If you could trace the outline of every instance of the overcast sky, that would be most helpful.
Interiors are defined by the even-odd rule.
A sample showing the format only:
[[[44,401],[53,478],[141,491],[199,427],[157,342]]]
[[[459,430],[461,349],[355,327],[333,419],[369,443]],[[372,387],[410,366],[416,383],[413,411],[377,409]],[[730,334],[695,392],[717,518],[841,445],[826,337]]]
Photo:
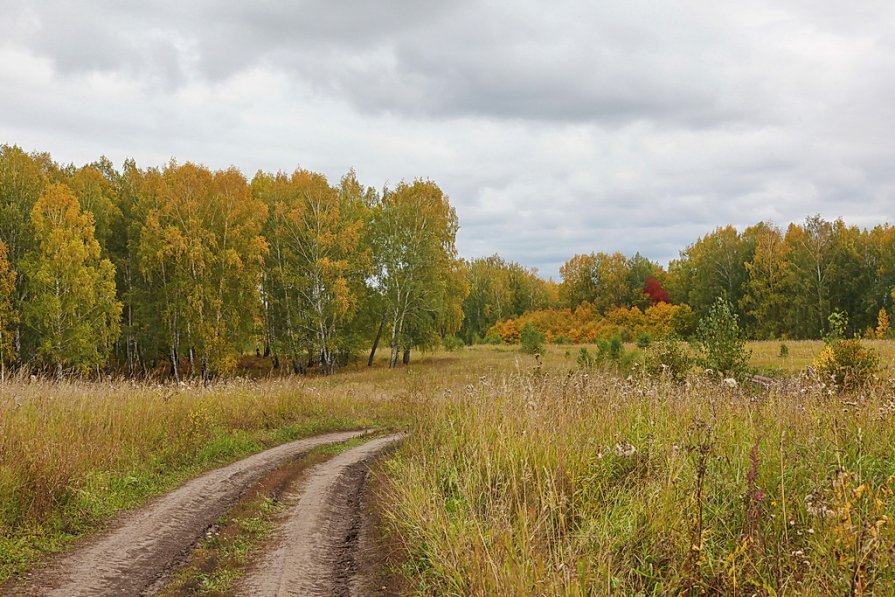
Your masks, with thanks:
[[[83,164],[105,154],[118,165],[131,156],[143,167],[161,165],[171,157],[219,168],[235,165],[250,178],[258,169],[290,171],[299,166],[324,173],[334,182],[352,166],[363,183],[377,187],[419,177],[434,179],[450,197],[460,217],[459,251],[466,258],[498,253],[556,278],[559,265],[575,253],[618,250],[666,262],[685,246],[721,224],[744,226],[766,219],[784,225],[815,213],[867,227],[895,219],[895,4],[889,0],[691,1],[626,0],[622,2],[361,0],[124,2],[120,0],[83,2],[0,0],[0,142],[51,153],[57,161]]]

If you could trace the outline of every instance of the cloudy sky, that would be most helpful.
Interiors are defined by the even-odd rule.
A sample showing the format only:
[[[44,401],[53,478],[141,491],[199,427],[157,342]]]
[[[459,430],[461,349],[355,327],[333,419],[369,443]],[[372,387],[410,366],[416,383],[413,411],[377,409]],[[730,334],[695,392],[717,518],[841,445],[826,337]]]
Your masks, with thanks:
[[[895,218],[895,2],[874,0],[662,1],[587,2],[364,0],[122,2],[118,0],[82,2],[0,0],[0,142],[50,152],[58,161],[84,163],[106,154],[117,164],[132,156],[142,166],[160,165],[172,157],[218,168],[234,165],[250,176],[257,170],[291,170],[299,166],[322,172],[334,181],[353,166],[362,182],[376,187],[418,177],[432,178],[448,193],[460,216],[459,250],[466,258],[496,253],[556,277],[559,265],[574,253],[597,251],[639,252],[662,263],[715,226],[770,220],[783,225],[815,213],[867,227]]]

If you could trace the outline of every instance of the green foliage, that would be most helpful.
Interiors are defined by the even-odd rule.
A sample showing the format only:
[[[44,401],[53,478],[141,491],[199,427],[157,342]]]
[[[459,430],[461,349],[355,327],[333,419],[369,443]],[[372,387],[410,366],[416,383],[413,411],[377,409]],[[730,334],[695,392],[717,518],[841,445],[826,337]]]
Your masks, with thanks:
[[[685,380],[693,365],[693,360],[683,344],[675,338],[669,337],[653,343],[646,353],[644,362],[647,373],[657,376],[666,376],[675,381],[680,382]]]
[[[835,311],[828,316],[828,323],[827,332],[824,336],[824,341],[829,344],[834,343],[844,338],[848,323],[848,317],[846,313]]]
[[[779,351],[778,356],[781,358],[785,358],[789,356],[789,349],[786,343],[781,342],[779,347]]]
[[[628,258],[618,252],[610,254],[601,252],[574,256],[561,266],[560,273],[563,281],[559,288],[560,297],[567,308],[573,309],[585,303],[589,304],[600,314],[605,314],[614,308],[635,306],[646,309],[650,304],[650,299],[644,292],[646,279],[661,277],[661,267],[638,254]]]
[[[596,350],[592,353],[585,347],[580,347],[577,359],[578,368],[589,369],[597,365],[607,365],[622,371],[628,371],[633,367],[637,359],[636,351],[629,352],[624,350],[624,345],[620,336],[614,336],[608,339],[598,339],[596,343]]]
[[[669,270],[671,275],[670,286],[674,302],[686,302],[691,306],[699,319],[706,317],[715,303],[717,297],[723,297],[731,303],[739,302],[743,296],[748,279],[748,274],[745,264],[752,261],[754,250],[754,242],[748,237],[739,233],[732,225],[718,228],[701,238],[681,252],[681,258],[670,263]]]
[[[624,344],[621,336],[614,336],[609,339],[608,348],[608,355],[611,360],[615,361],[619,361],[624,352]]]
[[[595,365],[597,361],[595,355],[591,354],[586,347],[581,347],[578,354],[577,359],[577,364],[580,369],[587,370],[591,369]]]
[[[481,339],[480,343],[486,345],[501,345],[502,341],[499,335],[487,335]]]
[[[343,179],[341,190],[330,185],[323,175],[297,169],[291,176],[258,173],[252,183],[253,196],[268,206],[270,215],[263,232],[271,248],[265,255],[264,293],[267,298],[265,315],[270,348],[295,359],[306,351],[320,357],[320,370],[328,374],[334,371],[342,347],[354,345],[348,327],[357,311],[364,288],[360,281],[370,275],[371,251],[361,243],[366,210],[361,191],[351,175]]]
[[[652,336],[648,333],[644,332],[639,335],[636,343],[638,348],[642,349],[646,349],[650,346],[652,342]]]
[[[545,308],[551,303],[551,283],[542,279],[535,271],[505,260],[497,255],[476,259],[465,263],[465,277],[469,292],[463,301],[463,320],[460,332],[462,338],[471,343],[476,336],[483,336],[498,320],[515,318],[529,311]]]
[[[560,335],[555,337],[553,341],[554,345],[567,345],[572,344],[572,340],[564,335]]]
[[[459,337],[455,335],[448,335],[443,338],[442,343],[443,348],[448,352],[452,352],[456,350],[464,348],[465,344],[463,340]]]
[[[530,324],[526,324],[521,332],[521,350],[526,353],[533,354],[542,352],[545,339],[545,335]]]
[[[441,335],[454,333],[459,330],[463,315],[462,304],[468,290],[461,262],[457,259],[455,243],[458,224],[456,213],[441,189],[432,181],[417,180],[412,183],[401,183],[393,190],[387,190],[373,210],[370,223],[373,252],[372,290],[377,293],[385,311],[385,320],[389,330],[390,367],[397,366],[401,349],[430,345]]]
[[[700,361],[701,365],[725,377],[732,377],[742,376],[746,371],[751,352],[745,349],[745,338],[738,322],[738,316],[734,313],[730,303],[722,298],[718,298],[709,310],[706,316],[700,321],[697,331],[698,345],[701,355]]]

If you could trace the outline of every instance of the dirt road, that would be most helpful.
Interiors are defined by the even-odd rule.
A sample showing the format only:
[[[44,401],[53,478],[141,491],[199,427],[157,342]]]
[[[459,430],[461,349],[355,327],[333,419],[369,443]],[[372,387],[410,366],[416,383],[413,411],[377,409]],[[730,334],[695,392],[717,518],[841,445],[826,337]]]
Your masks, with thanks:
[[[363,560],[363,554],[358,554],[358,537],[362,530],[362,513],[359,503],[361,492],[367,473],[367,463],[382,450],[400,439],[402,435],[394,435],[370,441],[343,453],[311,469],[306,480],[284,501],[287,505],[282,517],[282,523],[268,551],[257,559],[253,570],[234,593],[261,597],[367,595],[374,592],[364,584],[369,580],[357,572],[359,560]]]
[[[155,592],[168,573],[220,515],[227,511],[252,484],[281,464],[320,445],[344,441],[365,433],[357,431],[326,434],[284,444],[200,476],[121,519],[109,531],[83,543],[68,555],[58,558],[47,568],[39,571],[22,583],[5,587],[5,595],[42,595],[63,597],[109,595],[146,595]],[[379,446],[386,440],[373,440]]]

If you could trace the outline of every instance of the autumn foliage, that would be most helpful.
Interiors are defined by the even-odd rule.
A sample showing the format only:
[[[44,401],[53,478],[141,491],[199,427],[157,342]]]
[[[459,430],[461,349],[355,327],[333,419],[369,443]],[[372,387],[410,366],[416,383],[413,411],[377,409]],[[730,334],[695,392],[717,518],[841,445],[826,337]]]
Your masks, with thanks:
[[[351,171],[334,184],[321,174],[302,169],[289,173],[258,173],[249,181],[238,169],[213,170],[197,164],[171,162],[159,168],[141,168],[129,160],[118,170],[105,158],[81,167],[58,165],[47,155],[0,145],[0,377],[10,368],[56,374],[117,371],[131,375],[211,376],[233,374],[243,354],[264,356],[275,370],[332,372],[366,350],[371,365],[380,345],[389,352],[389,366],[410,362],[411,349],[436,347],[455,334],[465,342],[518,342],[527,324],[551,342],[588,342],[616,336],[629,340],[691,335],[719,298],[726,301],[746,338],[816,338],[828,334],[830,313],[848,313],[846,336],[889,337],[895,286],[895,227],[886,224],[867,230],[814,216],[783,229],[765,221],[743,229],[720,226],[683,249],[667,268],[637,253],[595,252],[574,255],[559,268],[561,281],[545,280],[536,270],[495,256],[466,260],[458,258],[455,242],[460,223],[451,203],[434,181],[416,180],[380,190],[363,186]]]
[[[694,324],[691,309],[686,305],[674,305],[662,302],[642,310],[638,307],[618,307],[601,316],[588,302],[573,309],[548,309],[530,312],[518,318],[498,322],[489,331],[489,335],[499,337],[503,343],[519,343],[521,330],[528,324],[545,334],[547,342],[554,342],[561,338],[577,343],[591,343],[597,340],[618,336],[630,341],[645,333],[654,338],[674,336],[684,337],[691,332]]]
[[[454,245],[458,223],[449,201],[434,182],[419,180],[379,192],[361,185],[351,171],[335,186],[320,174],[300,169],[290,175],[259,172],[251,183],[235,168],[214,171],[198,164],[170,162],[162,168],[141,169],[129,160],[119,172],[105,159],[80,168],[59,166],[45,154],[28,154],[16,147],[0,145],[0,372],[8,365],[62,375],[115,368],[133,375],[212,376],[233,373],[241,356],[252,352],[270,357],[275,369],[287,363],[298,373],[315,368],[327,374],[385,333],[393,354],[403,351],[405,363],[411,347],[437,344],[441,337],[458,332],[466,288]]]

